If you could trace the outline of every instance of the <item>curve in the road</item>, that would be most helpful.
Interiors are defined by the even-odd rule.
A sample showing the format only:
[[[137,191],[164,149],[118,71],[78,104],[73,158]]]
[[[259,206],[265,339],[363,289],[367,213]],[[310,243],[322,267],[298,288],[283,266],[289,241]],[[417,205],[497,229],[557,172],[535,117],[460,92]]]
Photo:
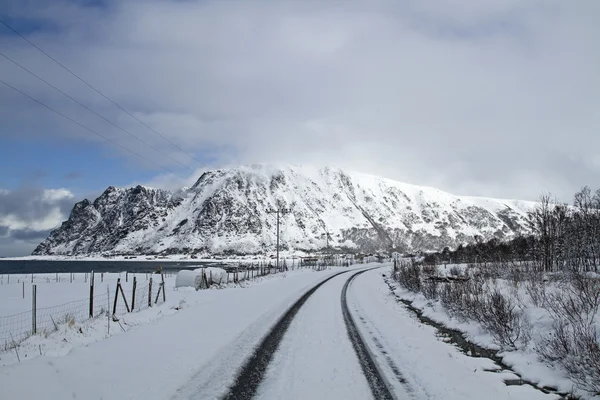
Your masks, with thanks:
[[[339,275],[350,271],[344,271],[333,275],[322,281],[309,290],[292,305],[273,327],[265,337],[251,356],[242,367],[233,385],[222,399],[231,400],[250,400],[255,394],[266,372],[267,368],[275,353],[285,333],[289,327],[293,319],[303,305],[314,292],[325,283]]]
[[[341,299],[343,317],[347,328],[348,335],[357,356],[359,360],[364,374],[367,380],[372,393],[375,399],[395,400],[391,392],[365,343],[360,334],[355,322],[350,313],[347,303],[347,290],[352,281],[358,276],[369,270],[363,270],[352,275],[346,282],[342,290]]]

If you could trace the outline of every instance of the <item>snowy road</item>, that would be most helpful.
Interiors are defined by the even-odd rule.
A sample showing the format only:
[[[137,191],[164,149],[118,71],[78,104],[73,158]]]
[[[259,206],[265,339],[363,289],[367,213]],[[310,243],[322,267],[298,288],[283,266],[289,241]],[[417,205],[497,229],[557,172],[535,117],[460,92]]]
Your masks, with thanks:
[[[496,366],[489,359],[468,357],[436,336],[436,330],[419,322],[393,297],[381,275],[390,265],[356,274],[370,265],[357,269],[337,268],[323,272],[299,271],[246,288],[188,292],[183,308],[163,307],[164,317],[146,325],[129,325],[129,331],[74,350],[63,356],[39,356],[30,360],[0,368],[0,399],[114,399],[175,400],[229,398],[290,399],[360,399],[381,398],[412,399],[551,399],[557,396],[546,395],[526,386],[505,386],[502,379],[515,377],[511,374],[484,372]],[[252,361],[274,330],[278,332],[261,362]],[[236,388],[236,383],[243,374],[244,366],[249,366],[249,378]],[[348,313],[344,314],[343,297],[347,300]],[[131,322],[135,314],[122,318]]]
[[[270,356],[266,373],[257,373],[255,367],[242,371],[247,374],[244,385],[236,385],[230,390],[228,398],[235,399],[257,398],[262,400],[281,399],[492,399],[549,399],[557,397],[544,394],[528,386],[506,386],[502,379],[515,377],[511,374],[485,372],[497,368],[491,360],[469,357],[437,337],[433,328],[422,324],[411,316],[391,295],[381,276],[382,269],[371,269],[366,271],[343,273],[333,277],[318,287],[295,313],[276,350],[274,356]],[[262,357],[260,347],[254,357]],[[250,386],[248,376],[252,376],[255,380]]]

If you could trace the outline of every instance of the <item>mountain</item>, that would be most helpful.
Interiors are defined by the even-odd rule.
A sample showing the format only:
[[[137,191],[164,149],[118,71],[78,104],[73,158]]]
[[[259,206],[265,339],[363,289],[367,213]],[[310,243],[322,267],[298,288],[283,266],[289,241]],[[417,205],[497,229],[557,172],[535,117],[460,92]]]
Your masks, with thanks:
[[[247,254],[273,251],[276,243],[276,213],[267,213],[267,209],[286,208],[289,212],[281,215],[281,249],[312,251],[326,248],[328,231],[330,247],[368,252],[393,249],[401,251],[436,250],[474,241],[477,236],[484,238],[509,238],[529,231],[527,212],[535,207],[535,202],[455,196],[436,189],[407,184],[380,177],[328,167],[322,169],[294,166],[251,165],[237,168],[215,170],[204,173],[193,186],[173,193],[141,186],[125,189],[110,187],[93,202],[83,200],[75,205],[68,219],[34,250],[34,255],[131,254],[162,254],[185,253],[215,254]]]

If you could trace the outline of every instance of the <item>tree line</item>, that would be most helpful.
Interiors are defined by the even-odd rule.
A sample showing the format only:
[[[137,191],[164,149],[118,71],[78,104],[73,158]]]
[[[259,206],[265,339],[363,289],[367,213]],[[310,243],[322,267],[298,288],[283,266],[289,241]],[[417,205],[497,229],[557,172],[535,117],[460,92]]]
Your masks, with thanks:
[[[592,271],[598,272],[600,260],[600,189],[594,192],[587,186],[573,196],[573,204],[559,203],[547,194],[541,196],[538,206],[528,214],[531,234],[518,236],[506,242],[495,238],[485,241],[480,237],[476,237],[474,242],[459,246],[453,250],[446,247],[440,252],[425,254],[424,264],[455,263],[470,263],[518,261],[533,261],[535,266],[545,272],[552,272],[569,270],[584,272]]]

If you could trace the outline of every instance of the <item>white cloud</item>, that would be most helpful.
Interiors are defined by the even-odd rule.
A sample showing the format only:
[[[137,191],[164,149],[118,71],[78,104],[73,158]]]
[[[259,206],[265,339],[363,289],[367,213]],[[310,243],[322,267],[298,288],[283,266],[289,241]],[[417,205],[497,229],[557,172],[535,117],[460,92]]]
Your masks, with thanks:
[[[111,2],[109,8],[84,8],[64,2],[14,4],[13,13],[42,16],[61,28],[53,32],[37,31],[31,38],[157,130],[211,165],[262,162],[327,165],[333,164],[463,194],[534,199],[543,191],[551,191],[565,198],[585,184],[597,182],[600,175],[597,165],[600,88],[600,48],[594,38],[600,37],[597,0],[576,2],[495,0],[484,2],[466,0],[428,3],[418,1],[290,2],[251,1],[201,2],[127,1]],[[0,43],[6,52],[130,130],[195,170],[202,167],[116,109],[14,37],[1,36]],[[0,65],[12,81],[88,123],[163,165],[174,166],[171,161],[95,120],[3,61]],[[9,105],[1,118],[20,128],[40,112],[2,90],[0,100]],[[54,133],[74,138],[87,134],[41,115],[37,123],[53,127]],[[172,178],[161,174],[154,181],[159,186],[174,186]]]
[[[74,196],[68,189],[51,189],[21,188],[12,191],[6,190],[0,190],[0,230],[1,236],[19,240],[39,242],[51,230],[59,226],[67,217],[74,203]]]

